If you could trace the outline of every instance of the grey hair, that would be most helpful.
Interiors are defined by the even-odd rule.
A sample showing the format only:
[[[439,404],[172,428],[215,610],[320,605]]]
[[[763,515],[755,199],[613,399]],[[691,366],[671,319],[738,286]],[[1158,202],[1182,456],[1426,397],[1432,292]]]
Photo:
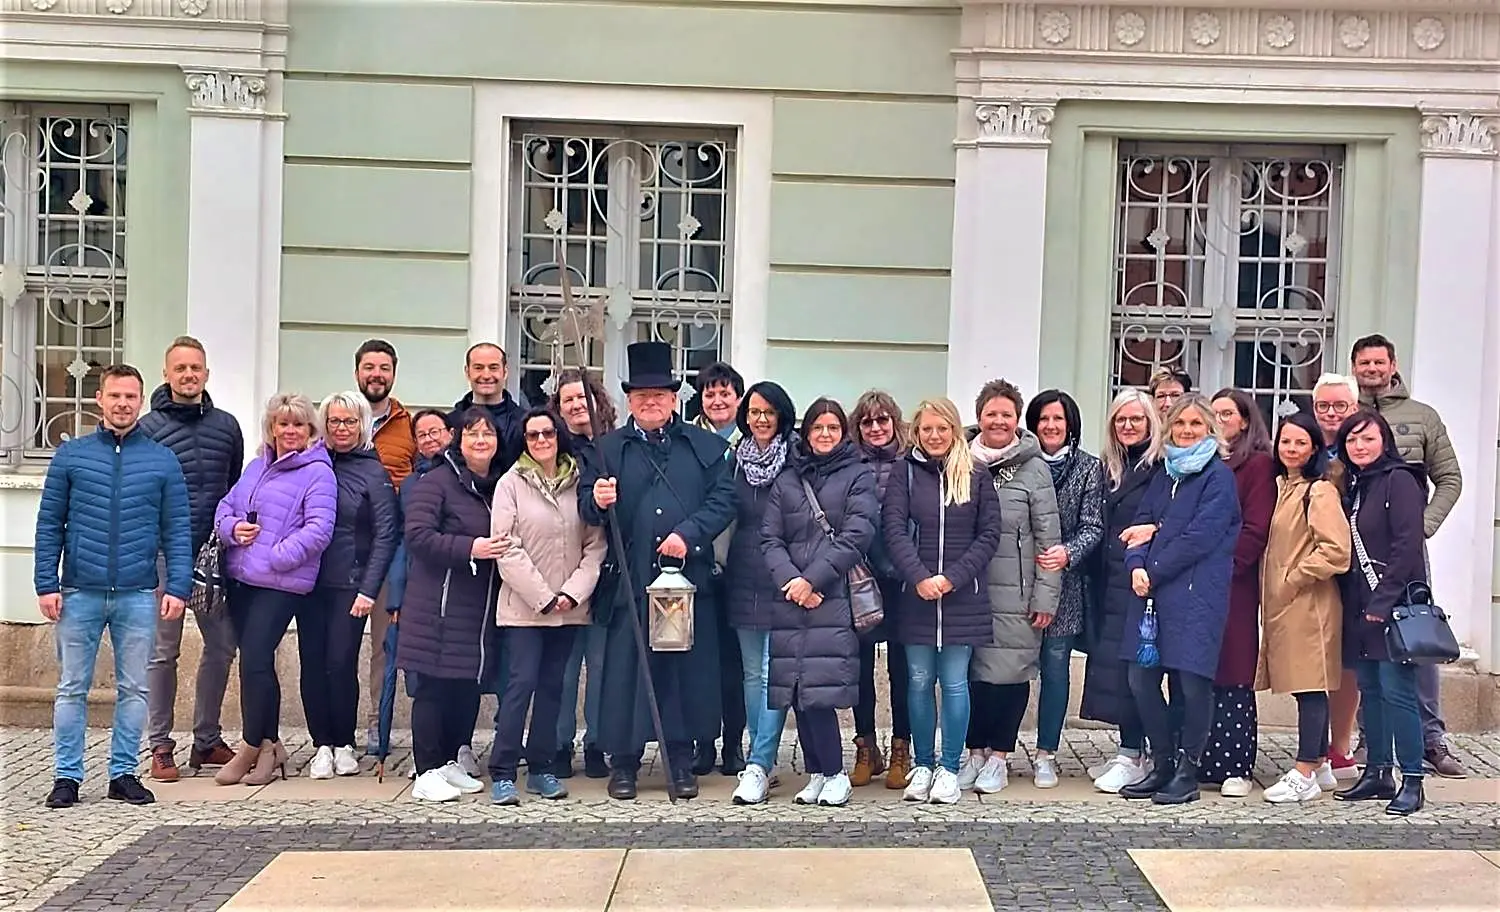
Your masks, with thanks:
[[[1320,390],[1331,387],[1342,387],[1346,389],[1354,401],[1358,403],[1360,396],[1358,385],[1350,376],[1331,372],[1322,374],[1315,383],[1312,391],[1314,398]]]
[[[278,392],[267,400],[263,414],[262,427],[262,444],[275,450],[274,430],[277,419],[286,416],[298,423],[307,426],[310,432],[310,441],[320,437],[321,422],[317,420],[316,409],[309,398],[299,393]]]
[[[373,438],[373,415],[366,397],[358,392],[347,390],[330,395],[322,401],[317,410],[318,426],[322,436],[327,438],[326,427],[328,413],[331,407],[338,406],[354,414],[359,420],[359,434],[354,449],[364,449],[370,446]]]
[[[1154,463],[1158,456],[1155,450],[1155,442],[1161,437],[1161,419],[1154,402],[1149,394],[1135,387],[1127,387],[1117,394],[1107,410],[1102,458],[1113,490],[1118,488],[1128,467],[1126,450],[1118,441],[1114,433],[1114,421],[1119,412],[1129,405],[1134,404],[1140,406],[1146,415],[1148,449],[1140,462],[1144,467]]]
[[[1190,409],[1198,411],[1203,418],[1208,428],[1209,434],[1217,440],[1218,455],[1222,458],[1227,459],[1231,451],[1229,443],[1224,438],[1221,424],[1209,400],[1205,396],[1195,393],[1185,393],[1162,418],[1161,431],[1154,440],[1152,450],[1158,460],[1165,457],[1166,447],[1171,444],[1171,427],[1180,415]]]

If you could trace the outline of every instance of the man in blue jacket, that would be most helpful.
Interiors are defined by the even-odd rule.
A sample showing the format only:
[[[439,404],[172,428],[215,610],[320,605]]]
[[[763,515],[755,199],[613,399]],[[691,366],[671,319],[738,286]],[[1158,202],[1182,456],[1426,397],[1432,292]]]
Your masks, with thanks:
[[[60,671],[54,707],[55,782],[45,804],[58,809],[76,804],[84,773],[83,760],[88,695],[103,631],[109,628],[117,679],[107,798],[145,805],[155,800],[136,775],[143,727],[147,717],[147,667],[154,643],[158,616],[168,621],[181,617],[191,588],[192,560],[189,499],[183,471],[172,451],[151,439],[137,426],[145,392],[141,373],[127,364],[104,368],[95,400],[103,417],[97,432],[67,441],[57,450],[48,469],[38,513],[35,540],[35,584],[40,612],[55,624]],[[158,612],[155,591],[158,585],[157,554],[164,554],[167,577]]]

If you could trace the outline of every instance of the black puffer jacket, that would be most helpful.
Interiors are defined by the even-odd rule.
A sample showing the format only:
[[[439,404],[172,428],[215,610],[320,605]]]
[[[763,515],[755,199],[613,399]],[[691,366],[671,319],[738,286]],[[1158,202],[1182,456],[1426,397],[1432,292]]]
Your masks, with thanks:
[[[882,508],[882,534],[891,560],[904,579],[896,605],[886,607],[888,627],[894,618],[893,640],[904,645],[960,645],[987,646],[993,643],[992,610],[986,588],[987,569],[997,550],[1001,533],[998,497],[988,471],[978,466],[970,479],[971,498],[962,505],[945,506],[942,501],[941,465],[915,450],[892,470]],[[935,602],[922,599],[916,591],[916,583],[937,574],[946,576],[954,590]],[[913,540],[911,522],[916,526]]]
[[[205,391],[199,404],[176,403],[172,400],[169,387],[163,383],[152,394],[149,412],[140,419],[139,426],[147,436],[172,450],[180,462],[188,489],[192,546],[195,554],[212,533],[215,511],[219,502],[239,478],[245,462],[243,436],[236,418],[229,412],[215,408],[209,395]]]
[[[320,587],[355,590],[373,599],[379,595],[400,541],[401,513],[394,487],[375,450],[367,447],[345,453],[330,452],[338,490],[334,534],[321,558],[317,583]]]
[[[736,466],[734,479],[736,495],[737,521],[729,547],[725,568],[725,588],[727,599],[727,615],[731,628],[761,631],[771,630],[773,624],[773,611],[785,600],[777,585],[773,583],[762,546],[762,532],[763,522],[775,482],[759,488],[752,485]],[[791,456],[780,477],[796,475],[790,468]]]
[[[784,470],[772,484],[762,526],[765,559],[777,599],[772,610],[768,704],[774,707],[799,709],[848,708],[858,701],[859,644],[853,625],[846,579],[848,572],[864,558],[879,528],[880,510],[873,473],[860,460],[852,444],[845,441],[826,457],[808,456],[800,469]],[[808,581],[824,602],[809,611],[780,596],[781,587],[798,576]],[[802,482],[810,483],[835,535],[831,540],[817,520]]]

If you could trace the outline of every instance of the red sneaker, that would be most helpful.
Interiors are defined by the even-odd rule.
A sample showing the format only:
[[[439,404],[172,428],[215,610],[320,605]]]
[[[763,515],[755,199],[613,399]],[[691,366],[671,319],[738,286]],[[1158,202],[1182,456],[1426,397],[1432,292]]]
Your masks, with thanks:
[[[1358,765],[1351,756],[1329,753],[1328,760],[1336,779],[1340,780],[1355,779],[1359,777]]]

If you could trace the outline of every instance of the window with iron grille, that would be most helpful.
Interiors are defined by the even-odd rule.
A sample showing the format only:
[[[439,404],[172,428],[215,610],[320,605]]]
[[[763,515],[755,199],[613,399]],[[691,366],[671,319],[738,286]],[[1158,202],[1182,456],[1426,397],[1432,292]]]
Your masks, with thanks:
[[[681,395],[685,415],[695,417],[698,407],[690,386],[697,372],[728,352],[734,209],[734,132],[686,128],[623,128],[578,124],[517,123],[511,128],[512,180],[509,242],[512,376],[522,399],[535,404],[547,398],[554,369],[585,364],[601,372],[611,392],[626,373],[625,346],[635,341],[665,341],[673,347],[675,374],[687,382]],[[561,275],[566,268],[575,302],[591,311],[596,332],[586,344],[558,328],[557,316],[562,306]]]
[[[1310,408],[1311,389],[1322,371],[1335,369],[1343,149],[1330,147],[1157,145],[1121,143],[1119,163],[1115,255],[1116,294],[1112,307],[1113,388],[1144,387],[1160,368],[1185,369],[1207,394],[1229,385],[1253,394],[1273,427],[1278,416]]]
[[[113,106],[59,106],[0,103],[0,335],[0,451],[11,466],[26,456],[42,456],[68,438],[91,431],[99,419],[94,399],[101,370],[122,358],[126,280],[126,199],[129,108]]]

